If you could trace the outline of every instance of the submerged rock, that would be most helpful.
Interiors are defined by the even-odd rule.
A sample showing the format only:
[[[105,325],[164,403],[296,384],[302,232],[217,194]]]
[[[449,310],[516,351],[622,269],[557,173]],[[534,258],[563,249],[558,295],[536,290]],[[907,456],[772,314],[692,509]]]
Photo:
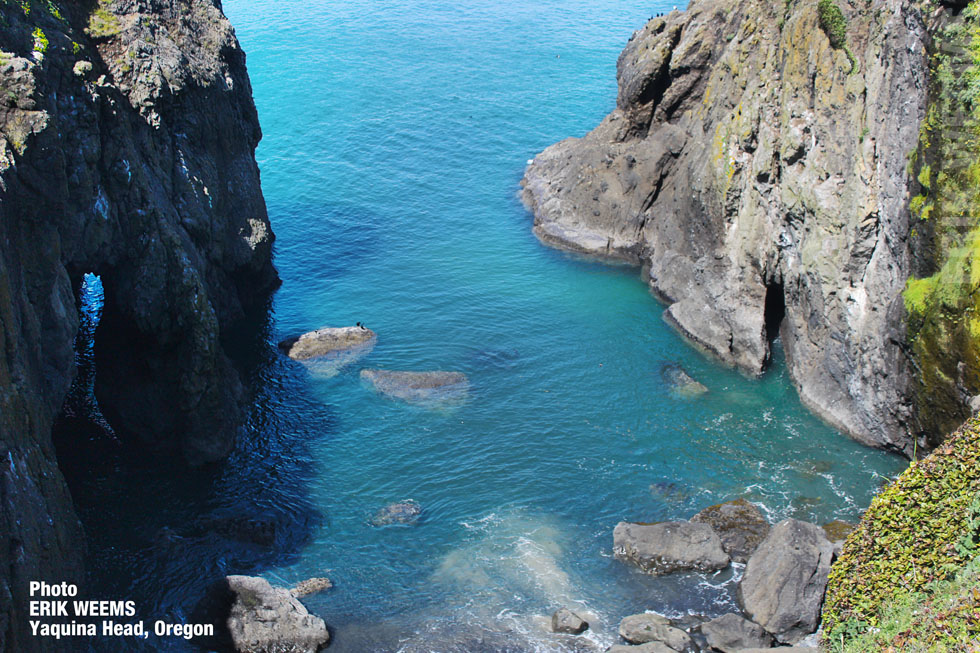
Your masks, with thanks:
[[[724,653],[737,653],[747,648],[769,648],[772,644],[772,636],[759,625],[736,614],[726,614],[703,624],[701,630],[711,648]]]
[[[718,535],[706,524],[683,521],[675,521],[652,524],[621,522],[614,529],[614,552],[617,557],[631,561],[645,571],[655,575],[660,575],[683,570],[710,571],[722,569],[729,564],[730,559],[723,549]]]
[[[670,620],[658,614],[652,613],[643,613],[625,617],[619,627],[619,633],[621,637],[632,644],[661,643],[673,651],[684,653],[696,650],[694,642],[690,635],[684,631],[674,626]]]
[[[463,399],[469,393],[469,379],[461,372],[439,371],[418,372],[381,370],[361,370],[361,378],[372,385],[377,392],[388,397],[412,403],[422,403],[456,401]]]
[[[673,393],[684,398],[693,398],[704,394],[708,392],[708,388],[690,376],[679,364],[672,363],[663,366],[661,373],[663,379]]]
[[[589,628],[589,624],[580,617],[566,608],[562,607],[552,615],[551,626],[553,632],[577,635]]]
[[[300,598],[324,591],[333,587],[333,584],[329,578],[323,577],[314,577],[300,582],[289,591],[295,597]]]
[[[840,520],[834,520],[822,526],[822,527],[828,538],[834,546],[835,558],[842,553],[844,543],[847,537],[857,526],[851,523]]]
[[[285,355],[295,360],[304,361],[356,349],[364,353],[370,351],[377,339],[375,331],[357,326],[351,327],[326,327],[281,341],[278,346]]]
[[[744,499],[738,499],[706,508],[693,517],[690,521],[708,524],[718,534],[723,548],[735,562],[744,563],[768,534],[770,526],[758,508]]]
[[[198,643],[203,646],[223,651],[237,651],[243,653],[317,653],[329,643],[329,633],[323,620],[308,613],[305,607],[286,589],[274,587],[263,578],[246,576],[228,576],[210,587],[205,597],[195,611],[195,622],[216,624],[216,632],[214,638],[202,638]]]
[[[390,504],[377,512],[371,520],[371,524],[375,526],[384,526],[397,524],[408,525],[416,523],[421,515],[422,509],[418,503],[412,500],[407,500]]]
[[[215,516],[201,519],[197,523],[198,527],[224,537],[265,547],[270,547],[275,544],[278,528],[276,519],[265,517],[241,516]]]
[[[834,551],[833,545],[819,526],[788,518],[776,525],[749,560],[739,587],[739,595],[747,616],[771,633],[782,643],[794,644],[817,629]]]

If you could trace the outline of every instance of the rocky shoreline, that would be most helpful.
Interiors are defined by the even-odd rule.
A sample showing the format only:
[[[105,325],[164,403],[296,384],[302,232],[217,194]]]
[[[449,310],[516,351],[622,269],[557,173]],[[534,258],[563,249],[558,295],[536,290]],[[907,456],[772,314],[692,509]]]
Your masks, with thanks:
[[[901,293],[914,268],[908,196],[916,181],[909,175],[907,155],[916,148],[919,122],[925,114],[928,71],[926,18],[916,4],[876,0],[866,9],[844,9],[848,42],[858,64],[853,71],[843,50],[833,47],[819,24],[816,3],[771,4],[749,0],[694,0],[686,10],[654,18],[632,36],[617,63],[617,107],[589,134],[559,142],[535,156],[524,172],[522,198],[534,217],[534,233],[546,244],[602,257],[641,263],[650,289],[667,304],[663,318],[696,345],[752,376],[762,373],[771,357],[771,341],[780,336],[791,376],[805,405],[831,424],[865,444],[909,453],[945,436],[917,423],[913,394],[914,363],[905,354],[906,317]]]

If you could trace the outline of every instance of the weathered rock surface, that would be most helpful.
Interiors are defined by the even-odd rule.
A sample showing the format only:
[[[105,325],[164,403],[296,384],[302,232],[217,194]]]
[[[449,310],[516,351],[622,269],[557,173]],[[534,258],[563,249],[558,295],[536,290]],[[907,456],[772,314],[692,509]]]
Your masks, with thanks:
[[[663,367],[661,371],[664,381],[670,388],[672,392],[681,397],[688,398],[696,397],[704,394],[708,392],[708,388],[690,376],[680,365],[674,364],[668,364]]]
[[[390,504],[381,509],[372,517],[371,522],[374,526],[384,526],[396,524],[409,525],[417,522],[422,512],[422,507],[416,502],[412,500],[407,500]]]
[[[820,526],[788,518],[774,526],[769,534],[749,560],[739,587],[739,594],[746,616],[757,623],[783,643],[794,644],[817,629],[834,551],[834,547]]]
[[[374,387],[376,391],[388,397],[412,403],[432,403],[458,401],[466,397],[469,390],[469,381],[465,374],[459,372],[439,371],[418,372],[381,370],[362,370],[360,376]]]
[[[563,607],[553,613],[551,621],[551,627],[553,632],[577,635],[589,628],[589,624],[580,617],[566,608]]]
[[[678,653],[674,650],[661,642],[650,642],[639,645],[614,645],[607,649],[605,653]]]
[[[768,533],[770,526],[758,508],[744,499],[739,499],[705,508],[690,520],[694,522],[707,524],[718,534],[725,552],[736,562],[745,563]]]
[[[899,344],[906,340],[901,291],[911,272],[908,153],[916,148],[920,120],[925,113],[927,80],[926,33],[919,7],[909,2],[874,0],[867,7],[840,3],[847,22],[847,41],[859,64],[853,73],[844,51],[833,48],[819,26],[815,2],[783,4],[751,0],[694,0],[687,10],[651,20],[633,36],[619,58],[617,107],[588,136],[563,140],[536,156],[525,171],[523,198],[534,215],[534,231],[544,242],[602,256],[624,258],[645,264],[652,290],[670,304],[663,317],[700,346],[753,375],[768,363],[771,339],[781,335],[791,376],[805,404],[863,443],[911,451],[911,370]]]
[[[710,647],[723,653],[736,653],[748,648],[769,648],[772,644],[772,636],[757,624],[735,614],[726,614],[701,625],[701,631],[705,636]]]
[[[718,535],[706,524],[683,521],[674,521],[655,524],[645,524],[621,522],[615,527],[613,535],[614,542],[613,547],[616,556],[630,561],[649,573],[659,575],[685,570],[710,571],[721,569],[729,564],[730,558],[724,551]]]
[[[621,622],[619,628],[619,633],[621,637],[632,644],[661,643],[671,650],[683,653],[697,650],[694,642],[689,634],[673,625],[669,619],[654,613],[644,613],[625,617]]]
[[[195,612],[196,622],[216,624],[214,639],[200,640],[200,644],[223,651],[235,651],[243,653],[316,653],[327,646],[330,636],[324,621],[313,615],[286,589],[274,587],[263,578],[244,576],[229,576],[212,586]]]
[[[333,583],[329,578],[323,577],[314,577],[300,582],[289,591],[295,597],[300,598],[322,592],[333,587]]]
[[[104,0],[97,5],[110,19],[105,30],[87,31],[93,3],[5,3],[0,9],[0,85],[4,90],[0,119],[0,445],[2,498],[0,511],[0,651],[34,651],[53,643],[29,636],[27,581],[81,581],[82,535],[50,441],[50,429],[75,376],[74,340],[79,322],[75,295],[85,272],[100,274],[106,298],[96,337],[96,391],[101,409],[118,436],[140,439],[147,447],[197,463],[221,458],[232,449],[246,397],[220,336],[248,313],[262,309],[278,278],[271,264],[272,238],[253,153],[261,136],[242,53],[231,26],[214,0]],[[36,45],[34,31],[43,31],[48,45]]]
[[[326,327],[281,341],[278,346],[285,355],[295,360],[301,361],[346,351],[357,348],[365,348],[374,344],[377,338],[376,333],[369,329],[356,326],[352,327]]]

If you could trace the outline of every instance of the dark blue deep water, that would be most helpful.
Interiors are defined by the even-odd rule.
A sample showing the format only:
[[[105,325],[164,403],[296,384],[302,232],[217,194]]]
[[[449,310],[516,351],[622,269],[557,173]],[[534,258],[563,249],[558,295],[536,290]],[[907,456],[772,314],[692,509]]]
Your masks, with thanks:
[[[594,642],[611,645],[619,619],[642,609],[714,615],[733,609],[734,574],[648,578],[611,558],[612,528],[620,520],[652,521],[688,517],[707,505],[742,496],[761,504],[770,519],[854,520],[901,460],[858,445],[821,423],[802,407],[780,361],[761,379],[748,379],[703,357],[666,327],[636,268],[607,266],[546,248],[534,239],[517,191],[525,162],[549,144],[593,127],[615,104],[615,59],[633,31],[672,2],[462,0],[451,3],[425,1],[224,0],[245,50],[265,137],[258,153],[271,220],[278,235],[276,261],[284,282],[263,333],[237,342],[256,401],[234,457],[226,464],[192,472],[138,455],[91,426],[89,452],[64,463],[90,539],[92,591],[106,598],[135,598],[142,618],[186,618],[207,581],[228,573],[261,574],[279,585],[329,575],[336,587],[306,602],[333,627],[335,651],[462,650],[561,651],[565,641],[547,634],[543,617],[562,604],[590,617]],[[279,357],[269,343],[293,333],[363,321],[380,335],[371,355],[332,376]],[[359,381],[360,368],[465,371],[473,387],[463,404],[432,408],[390,402]],[[411,498],[424,508],[415,526],[378,528],[369,519],[381,506]],[[710,389],[690,399],[671,393],[660,370],[676,362]],[[182,641],[150,639],[151,648],[183,649]]]

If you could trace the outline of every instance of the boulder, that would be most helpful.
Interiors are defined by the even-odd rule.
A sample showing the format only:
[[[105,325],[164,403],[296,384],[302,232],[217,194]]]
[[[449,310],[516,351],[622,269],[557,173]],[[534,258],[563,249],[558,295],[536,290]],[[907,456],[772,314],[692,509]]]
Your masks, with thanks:
[[[376,333],[369,329],[357,326],[351,327],[326,327],[281,341],[278,346],[283,353],[290,358],[301,361],[325,356],[339,352],[367,346],[372,347],[377,337]]]
[[[295,597],[300,598],[321,592],[331,588],[333,584],[327,577],[314,577],[300,582],[289,591]]]
[[[378,511],[371,520],[371,524],[375,526],[385,526],[398,524],[405,525],[411,525],[418,521],[422,511],[421,506],[413,500],[407,500],[393,503]]]
[[[195,611],[194,620],[199,623],[212,623],[216,626],[214,638],[202,638],[198,644],[209,649],[253,653],[314,653],[326,647],[331,637],[323,620],[313,615],[286,589],[274,587],[263,578],[244,576],[229,576],[213,584]]]
[[[589,624],[577,615],[566,608],[562,607],[552,615],[551,625],[553,632],[577,635],[589,628]]]
[[[708,392],[708,388],[693,378],[678,364],[674,363],[670,363],[663,366],[661,370],[661,375],[664,381],[674,394],[686,398],[690,398],[702,395]]]
[[[738,499],[706,508],[693,517],[690,521],[709,525],[718,534],[725,552],[736,562],[744,563],[768,534],[770,526],[758,508],[744,499]]]
[[[660,643],[667,646],[670,650],[683,653],[697,650],[694,642],[689,634],[673,625],[671,621],[665,617],[654,613],[643,613],[625,617],[620,624],[619,633],[621,637],[632,644]]]
[[[660,575],[682,570],[713,571],[725,568],[731,560],[723,548],[718,535],[707,524],[684,521],[673,521],[651,524],[620,522],[614,529],[614,552],[617,557],[631,561],[648,573]]]
[[[833,545],[819,526],[788,518],[776,525],[749,560],[739,587],[739,595],[746,615],[776,637],[782,643],[794,644],[817,628],[834,551]]]
[[[661,642],[650,642],[638,646],[628,645],[614,645],[607,649],[605,653],[679,653]]]
[[[408,402],[418,402],[425,403],[458,400],[465,397],[469,389],[468,377],[460,372],[439,371],[417,372],[381,370],[361,370],[361,379],[372,385],[377,392],[388,397]]]
[[[707,642],[712,649],[726,653],[736,653],[746,648],[769,648],[772,644],[772,636],[759,625],[736,614],[726,614],[701,625],[701,632],[705,635]]]

